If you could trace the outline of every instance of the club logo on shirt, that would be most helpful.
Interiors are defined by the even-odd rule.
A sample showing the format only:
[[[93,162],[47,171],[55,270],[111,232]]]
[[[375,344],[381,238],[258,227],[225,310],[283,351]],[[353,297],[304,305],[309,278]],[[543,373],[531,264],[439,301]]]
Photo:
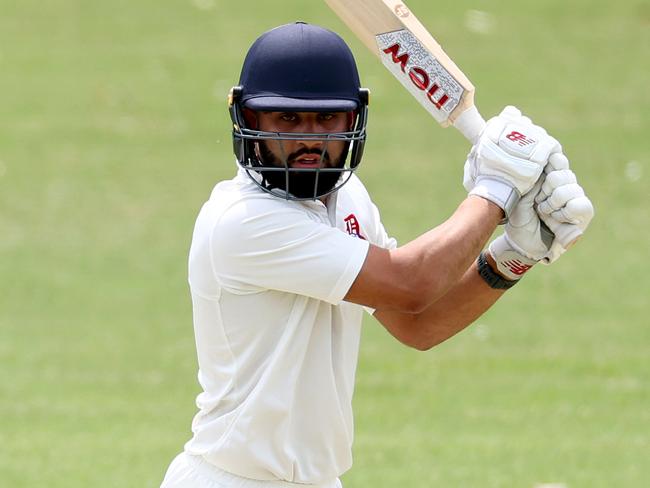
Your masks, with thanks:
[[[359,222],[354,214],[349,214],[344,220],[346,226],[346,230],[348,234],[365,240],[367,239],[361,234]]]

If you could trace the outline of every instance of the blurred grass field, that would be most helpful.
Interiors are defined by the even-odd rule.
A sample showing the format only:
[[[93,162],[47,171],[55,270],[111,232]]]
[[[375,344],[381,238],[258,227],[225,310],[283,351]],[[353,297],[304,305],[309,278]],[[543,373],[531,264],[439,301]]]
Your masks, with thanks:
[[[126,1],[0,0],[0,487],[157,487],[169,462],[188,438],[198,386],[185,262],[195,215],[216,181],[235,173],[224,96],[237,79],[243,54],[261,31],[299,18],[340,31],[354,49],[365,85],[372,89],[369,144],[360,172],[392,233],[403,243],[445,219],[463,197],[461,168],[468,145],[455,130],[441,130],[321,2],[298,1],[152,0]],[[566,488],[647,487],[650,450],[650,191],[650,71],[650,3],[639,0],[458,1],[439,3],[410,0],[409,5],[477,86],[477,104],[488,117],[506,104],[516,104],[560,139],[598,213],[584,240],[552,267],[537,269],[471,328],[429,352],[419,354],[396,343],[370,318],[366,323],[357,378],[355,465],[343,478],[346,488],[430,487],[531,488],[551,483]]]

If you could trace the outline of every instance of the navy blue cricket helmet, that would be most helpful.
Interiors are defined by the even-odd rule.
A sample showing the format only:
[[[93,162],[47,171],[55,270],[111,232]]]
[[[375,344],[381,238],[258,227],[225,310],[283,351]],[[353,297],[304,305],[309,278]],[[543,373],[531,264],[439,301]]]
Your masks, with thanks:
[[[337,34],[318,26],[301,22],[296,22],[275,28],[261,35],[250,48],[244,61],[238,86],[232,88],[229,98],[229,107],[233,125],[233,146],[238,163],[258,186],[269,193],[288,199],[297,200],[317,199],[337,190],[347,182],[360,163],[366,138],[367,112],[369,91],[361,87],[355,60],[348,46]],[[261,112],[347,112],[353,115],[350,128],[347,132],[325,133],[269,132],[258,130],[245,115],[246,111]],[[340,159],[329,166],[313,168],[291,168],[286,158],[280,163],[267,161],[264,149],[267,140],[282,141],[323,141],[321,160],[325,157],[328,141],[344,141],[346,149]]]

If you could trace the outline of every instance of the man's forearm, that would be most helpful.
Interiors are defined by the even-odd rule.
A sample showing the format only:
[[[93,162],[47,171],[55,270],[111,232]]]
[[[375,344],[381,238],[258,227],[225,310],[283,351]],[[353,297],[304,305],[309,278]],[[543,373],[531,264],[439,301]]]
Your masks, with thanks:
[[[445,222],[402,247],[391,250],[371,246],[361,271],[345,297],[347,301],[386,311],[397,311],[414,314],[422,311],[446,294],[460,279],[462,275],[481,250],[503,216],[502,210],[493,203],[480,197],[472,196],[462,202],[454,214]]]
[[[396,338],[407,345],[422,350],[427,350],[458,333],[473,322],[495,303],[503,295],[504,290],[492,289],[479,275],[475,261],[455,285],[442,297],[420,313],[412,314],[376,311],[374,315],[389,331]]]
[[[414,277],[419,275],[423,278],[419,290],[429,290],[430,295],[427,305],[438,300],[456,285],[489,239],[503,215],[501,210],[490,202],[478,197],[470,197],[464,201],[447,221],[406,245],[401,250],[411,257],[411,269],[406,277]]]

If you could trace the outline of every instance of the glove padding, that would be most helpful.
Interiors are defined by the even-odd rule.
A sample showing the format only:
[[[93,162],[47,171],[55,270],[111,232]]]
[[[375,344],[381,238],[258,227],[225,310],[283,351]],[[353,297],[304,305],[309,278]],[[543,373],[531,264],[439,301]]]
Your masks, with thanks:
[[[561,152],[561,147],[558,141],[547,134],[543,128],[535,125],[516,108],[508,105],[498,116],[488,121],[476,144],[472,147],[464,167],[464,186],[469,193],[483,197],[497,204],[504,210],[507,220],[521,197],[532,189],[542,173],[550,155],[555,152]]]
[[[575,175],[569,168],[569,161],[562,153],[553,153],[549,159],[549,163],[545,170],[545,175],[538,181],[530,192],[523,197],[513,211],[504,233],[490,244],[489,250],[496,262],[499,271],[510,280],[518,279],[537,262],[549,264],[557,260],[586,229],[594,214],[593,206],[578,183]]]
[[[541,219],[556,236],[556,241],[554,245],[561,245],[565,250],[579,237],[584,233],[594,215],[594,207],[582,188],[577,182],[575,174],[569,169],[568,160],[563,156],[551,158],[545,170],[546,176],[540,191],[535,198],[537,212]]]
[[[552,244],[553,236],[544,230],[541,221],[534,208],[534,200],[543,183],[541,178],[530,191],[518,203],[513,210],[509,219],[505,226],[504,233],[489,244],[489,251],[496,263],[498,271],[509,280],[518,280],[539,261],[546,257]]]

